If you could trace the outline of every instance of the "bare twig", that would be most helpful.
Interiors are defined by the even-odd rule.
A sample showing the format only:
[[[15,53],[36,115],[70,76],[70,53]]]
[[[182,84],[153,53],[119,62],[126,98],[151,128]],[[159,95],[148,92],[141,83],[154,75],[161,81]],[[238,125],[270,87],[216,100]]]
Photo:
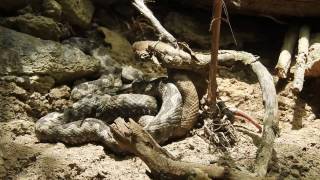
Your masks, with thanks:
[[[127,123],[122,119],[118,118],[111,126],[111,129],[117,142],[125,148],[128,149],[143,160],[150,169],[152,174],[159,179],[227,179],[259,179],[252,176],[236,170],[226,167],[211,164],[205,165],[195,163],[178,161],[173,159],[169,156],[167,151],[163,151],[163,150],[156,142],[149,133],[132,120]]]
[[[214,0],[213,7],[213,15],[211,31],[212,31],[212,38],[211,47],[212,45],[211,54],[211,61],[209,65],[209,74],[208,95],[208,99],[209,107],[213,108],[213,112],[214,111],[216,106],[217,90],[217,82],[216,78],[217,70],[217,63],[219,46],[220,32],[221,19],[222,5],[222,0]]]
[[[255,173],[259,176],[265,176],[267,173],[268,166],[272,156],[274,140],[275,140],[277,134],[279,134],[278,107],[277,96],[275,87],[273,81],[273,77],[263,65],[258,61],[251,63],[251,67],[257,76],[261,87],[263,96],[263,100],[265,107],[265,113],[263,121],[264,123],[263,133],[259,148],[257,152],[257,155],[255,169]]]
[[[281,52],[276,67],[277,74],[279,78],[286,78],[291,63],[292,55],[294,49],[298,36],[298,31],[296,27],[290,27],[287,32],[285,36]]]
[[[274,139],[279,132],[278,123],[278,106],[277,97],[272,75],[269,72],[265,66],[256,59],[260,58],[249,53],[241,51],[224,50],[220,50],[218,56],[219,64],[228,61],[239,61],[247,65],[250,65],[257,76],[262,90],[263,100],[265,106],[264,123],[263,134],[256,161],[255,172],[260,176],[266,176],[268,165],[272,155]],[[176,49],[169,45],[168,44],[149,41],[135,42],[133,46],[135,51],[143,51],[143,48],[152,47],[155,56],[163,66],[168,68],[185,69],[204,73],[208,73],[207,69],[211,59],[211,56],[206,54],[194,53],[198,61],[195,61],[190,54],[180,49]]]
[[[309,48],[310,28],[311,27],[304,25],[306,26],[302,26],[300,30],[298,46],[298,54],[296,60],[297,61],[296,66],[296,71],[294,77],[293,85],[292,89],[294,93],[298,93],[302,91],[304,80],[304,75],[306,67],[306,63],[308,55]]]
[[[153,14],[151,10],[145,5],[144,0],[133,0],[133,4],[138,10],[140,12],[148,19],[149,19],[152,24],[157,30],[159,32],[160,40],[162,40],[169,43],[175,47],[178,47],[177,42],[177,40],[164,28],[158,20]]]

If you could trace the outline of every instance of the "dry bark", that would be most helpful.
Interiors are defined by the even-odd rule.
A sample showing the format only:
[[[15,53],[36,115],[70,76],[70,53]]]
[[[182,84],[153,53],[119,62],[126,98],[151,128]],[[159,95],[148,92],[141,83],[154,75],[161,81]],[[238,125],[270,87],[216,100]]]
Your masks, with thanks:
[[[279,56],[278,62],[276,66],[276,68],[277,76],[280,78],[286,78],[287,76],[287,74],[291,64],[292,54],[297,41],[298,35],[297,28],[295,27],[290,27],[285,36],[281,52]]]
[[[292,89],[294,93],[298,93],[302,90],[304,82],[304,77],[306,65],[307,58],[309,53],[309,45],[310,31],[310,27],[306,26],[302,26],[300,30],[298,46],[298,54],[296,60],[296,70],[294,76],[293,85]]]
[[[207,99],[209,106],[214,113],[215,109],[216,111],[217,88],[217,82],[216,77],[218,69],[217,68],[217,62],[219,46],[220,35],[221,17],[222,9],[222,5],[223,1],[221,0],[215,0],[213,4],[213,9],[214,15],[213,13],[211,28],[212,33],[211,52],[211,61],[209,65],[209,72],[208,95]]]
[[[145,5],[144,0],[132,0],[133,5],[136,7],[138,11],[146,17],[157,30],[159,33],[159,38],[164,41],[170,43],[175,47],[177,47],[177,42],[175,38],[164,28],[158,20],[153,14],[151,10]]]
[[[151,171],[153,176],[158,179],[238,179],[258,179],[254,177],[235,170],[227,167],[223,167],[218,165],[206,165],[188,162],[184,162],[173,159],[171,155],[167,151],[160,147],[148,132],[147,132],[140,126],[132,120],[130,119],[127,124],[123,119],[119,118],[110,126],[114,135],[114,136],[121,146],[129,150],[144,161]]]
[[[234,12],[244,14],[250,14],[266,16],[286,16],[307,17],[311,17],[320,16],[320,0],[224,0],[229,8],[230,12]],[[181,1],[175,0],[192,7],[202,8],[203,9],[210,10],[212,6],[212,0],[187,0]]]

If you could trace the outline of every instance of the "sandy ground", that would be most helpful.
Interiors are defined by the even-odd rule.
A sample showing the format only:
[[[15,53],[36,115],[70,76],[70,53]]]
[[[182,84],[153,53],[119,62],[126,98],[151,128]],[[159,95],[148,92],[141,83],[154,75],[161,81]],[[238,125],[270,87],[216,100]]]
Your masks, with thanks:
[[[130,156],[120,157],[113,154],[99,145],[89,144],[76,147],[70,147],[60,143],[54,144],[40,143],[34,134],[34,122],[37,118],[32,118],[22,111],[26,109],[20,93],[8,93],[2,88],[1,102],[10,97],[15,103],[10,103],[2,107],[2,112],[9,111],[15,115],[3,122],[0,123],[0,177],[4,179],[126,179],[149,179],[145,172],[148,168],[139,158]],[[289,84],[279,91],[279,112],[281,132],[280,137],[275,140],[275,155],[268,174],[279,176],[285,179],[320,179],[320,121],[313,112],[315,108],[310,106],[308,101],[301,100],[295,102],[295,97],[290,93]],[[227,159],[228,163],[233,162],[240,170],[249,171],[253,169],[259,134],[255,133],[256,129],[246,123],[236,122],[238,141],[235,146],[229,148],[224,152],[216,147],[209,145],[205,139],[201,137],[203,128],[195,129],[189,137],[166,145],[165,148],[175,155],[181,156],[183,161],[189,161],[207,164],[221,161]],[[262,121],[264,111],[262,101],[260,87],[252,72],[242,69],[232,73],[228,70],[222,69],[218,80],[221,97],[230,105],[238,107]],[[303,127],[297,130],[292,130],[292,122],[298,122],[302,119]]]

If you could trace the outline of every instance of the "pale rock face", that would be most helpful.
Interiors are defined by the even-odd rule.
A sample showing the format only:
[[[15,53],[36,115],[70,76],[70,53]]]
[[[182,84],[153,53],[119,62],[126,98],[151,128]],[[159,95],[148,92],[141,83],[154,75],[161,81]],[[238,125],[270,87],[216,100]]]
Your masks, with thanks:
[[[94,11],[94,7],[91,1],[89,0],[80,0],[82,1],[76,0],[56,0],[59,2],[62,7],[62,16],[69,22],[73,25],[75,25],[81,27],[88,27],[90,23],[93,16]]]
[[[97,73],[100,68],[100,64],[99,60],[85,54],[77,48],[67,45],[63,45],[54,41],[44,40],[25,34],[14,31],[0,26],[0,66],[0,76],[9,75],[26,75],[30,76],[35,75],[44,75],[52,77],[56,82],[60,82],[72,80],[83,77],[88,75]]]

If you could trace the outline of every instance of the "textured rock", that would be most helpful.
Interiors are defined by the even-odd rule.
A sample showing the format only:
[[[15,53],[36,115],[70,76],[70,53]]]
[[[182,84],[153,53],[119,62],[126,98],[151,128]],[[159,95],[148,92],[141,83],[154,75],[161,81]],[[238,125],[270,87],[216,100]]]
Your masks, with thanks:
[[[94,53],[99,54],[101,54],[99,56],[103,59],[108,59],[110,60],[106,60],[110,62],[114,60],[117,64],[122,65],[131,65],[132,67],[137,69],[143,72],[144,74],[153,76],[154,75],[160,75],[164,74],[165,69],[158,66],[154,63],[150,61],[139,61],[135,59],[135,56],[132,47],[130,43],[124,36],[119,33],[112,31],[107,28],[103,27],[98,27],[98,31],[102,32],[104,36],[104,40],[106,44],[110,44],[111,48],[107,49],[107,53],[105,50],[107,48],[101,48],[97,51]],[[111,59],[107,57],[110,55]]]
[[[2,80],[8,82],[13,82],[27,90],[40,92],[41,93],[46,93],[54,86],[55,82],[55,81],[52,77],[48,76],[39,76],[35,75],[37,76],[24,76],[20,77],[14,76],[4,76],[0,78]]]
[[[94,7],[90,0],[58,0],[58,1],[62,7],[62,13],[64,18],[73,25],[79,26],[82,27],[88,27],[89,23],[90,24],[94,11]]]
[[[4,81],[0,81],[0,122],[4,122],[11,121],[15,119],[25,120],[28,121],[32,121],[32,118],[29,117],[27,113],[31,111],[31,107],[24,103],[19,99],[25,100],[24,99],[28,98],[28,93],[27,95],[26,91],[19,87],[14,83],[9,83]]]
[[[53,0],[43,0],[42,3],[43,10],[43,14],[48,17],[50,17],[56,19],[60,19],[62,12],[62,8],[61,6],[57,1]]]
[[[105,38],[105,42],[111,45],[110,54],[110,56],[118,62],[118,63],[123,64],[132,63],[134,59],[134,54],[131,45],[125,37],[118,33],[110,30],[110,29],[103,27],[99,27],[98,30],[104,34]]]
[[[0,75],[18,75],[16,76],[25,75],[47,75],[53,77],[58,82],[72,80],[98,72],[100,67],[100,62],[96,59],[86,55],[78,49],[70,46],[47,40],[43,40],[2,27],[0,27]]]
[[[312,36],[314,36],[312,39],[311,45],[309,49],[308,61],[306,65],[307,66],[305,74],[305,76],[310,77],[320,77],[320,33],[318,33]]]
[[[25,33],[44,39],[54,40],[58,40],[63,37],[69,36],[70,33],[68,29],[62,24],[50,18],[42,16],[38,16],[30,14],[26,14],[18,16],[5,18],[1,23],[3,25],[21,32]]]
[[[138,70],[139,69],[134,68],[131,66],[124,66],[122,69],[122,74],[121,72],[122,80],[126,82],[131,82],[135,80],[141,80],[143,79],[143,75],[142,71]]]

